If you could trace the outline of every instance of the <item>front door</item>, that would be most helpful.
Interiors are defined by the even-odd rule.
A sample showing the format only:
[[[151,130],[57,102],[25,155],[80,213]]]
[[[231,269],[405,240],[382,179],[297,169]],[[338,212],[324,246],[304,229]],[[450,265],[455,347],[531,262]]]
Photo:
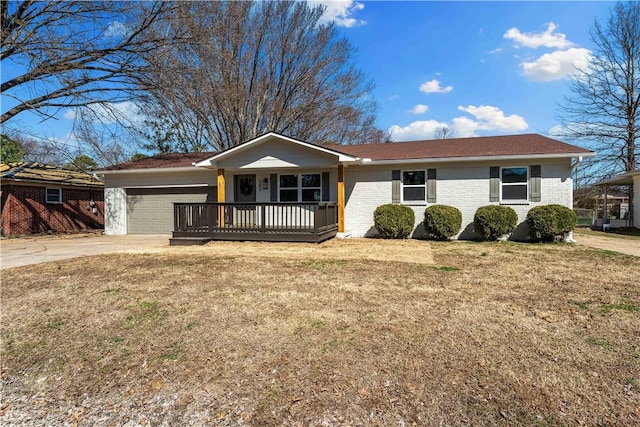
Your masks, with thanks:
[[[256,202],[256,175],[252,174],[253,175],[234,175],[234,201],[238,203],[252,203]],[[233,211],[233,224],[237,227],[254,227],[256,223],[255,206],[251,205],[245,206],[234,206]]]
[[[251,203],[256,202],[256,175],[234,175],[234,198],[235,202],[244,203]]]

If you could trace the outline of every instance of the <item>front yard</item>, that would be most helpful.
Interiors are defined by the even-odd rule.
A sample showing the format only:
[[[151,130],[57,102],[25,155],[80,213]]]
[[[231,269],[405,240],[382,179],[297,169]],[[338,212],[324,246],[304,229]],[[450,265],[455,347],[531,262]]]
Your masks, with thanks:
[[[101,256],[2,270],[2,396],[0,423],[4,425],[389,425],[636,425],[640,424],[640,258],[564,244],[537,244],[360,240],[334,240],[321,244],[213,243],[201,248],[168,248],[149,253]]]

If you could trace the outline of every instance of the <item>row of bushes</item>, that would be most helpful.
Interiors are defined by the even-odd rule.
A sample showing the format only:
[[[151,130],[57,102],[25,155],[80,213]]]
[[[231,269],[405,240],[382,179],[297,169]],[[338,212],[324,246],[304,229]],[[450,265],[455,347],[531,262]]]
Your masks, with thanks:
[[[546,205],[532,208],[527,215],[526,222],[529,228],[529,237],[535,241],[552,241],[559,237],[565,238],[569,232],[573,231],[577,223],[577,216],[571,209],[560,205]],[[481,207],[474,214],[474,230],[482,240],[496,240],[513,232],[517,225],[518,218],[516,212],[509,206],[490,205]],[[401,239],[407,238],[413,230],[415,219],[414,211],[410,207],[396,204],[386,204],[378,207],[374,213],[374,224],[382,238]],[[447,240],[460,232],[462,221],[461,212],[453,206],[441,205],[434,205],[425,209],[423,224],[427,235],[431,238],[438,240]]]

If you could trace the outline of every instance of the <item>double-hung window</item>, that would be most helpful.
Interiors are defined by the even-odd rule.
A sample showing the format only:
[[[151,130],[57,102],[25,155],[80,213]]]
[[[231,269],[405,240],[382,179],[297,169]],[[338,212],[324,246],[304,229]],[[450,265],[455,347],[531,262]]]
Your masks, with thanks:
[[[411,171],[402,171],[402,201],[407,202],[416,201],[421,202],[425,202],[426,198],[426,175],[425,170],[415,170]]]
[[[529,171],[528,167],[503,167],[501,170],[501,200],[506,201],[528,201],[529,187]]]
[[[62,189],[60,188],[46,188],[46,203],[49,204],[61,204],[62,202]]]
[[[321,200],[321,174],[317,173],[311,174],[283,174],[279,176],[279,200],[282,202],[316,202]]]
[[[301,201],[305,202],[309,201],[316,202],[321,200],[321,174],[303,174],[301,180]]]
[[[281,202],[298,202],[298,174],[289,174],[287,175],[280,175],[279,180],[279,198]]]

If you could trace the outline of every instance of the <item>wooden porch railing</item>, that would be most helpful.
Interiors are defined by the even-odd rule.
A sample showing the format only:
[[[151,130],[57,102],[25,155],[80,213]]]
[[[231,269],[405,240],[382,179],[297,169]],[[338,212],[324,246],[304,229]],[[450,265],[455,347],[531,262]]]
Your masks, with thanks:
[[[257,240],[280,241],[301,241],[318,242],[336,236],[338,227],[337,204],[333,202],[310,202],[288,203],[174,203],[174,238],[207,238],[213,240]]]

